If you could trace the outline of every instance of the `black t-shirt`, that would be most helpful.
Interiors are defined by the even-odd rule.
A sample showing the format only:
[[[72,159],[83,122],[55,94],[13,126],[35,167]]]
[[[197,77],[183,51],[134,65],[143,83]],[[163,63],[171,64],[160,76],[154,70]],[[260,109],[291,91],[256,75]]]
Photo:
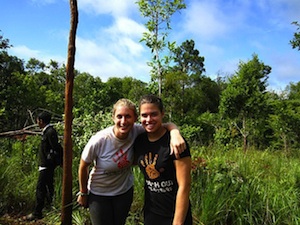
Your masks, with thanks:
[[[147,133],[143,133],[136,138],[134,146],[137,162],[145,178],[145,211],[150,211],[161,216],[174,217],[176,198],[178,187],[176,176],[176,172],[174,164],[175,156],[170,154],[170,132],[167,131],[159,140],[152,142],[148,141]],[[180,158],[190,156],[190,151],[188,147],[184,152],[180,154]]]

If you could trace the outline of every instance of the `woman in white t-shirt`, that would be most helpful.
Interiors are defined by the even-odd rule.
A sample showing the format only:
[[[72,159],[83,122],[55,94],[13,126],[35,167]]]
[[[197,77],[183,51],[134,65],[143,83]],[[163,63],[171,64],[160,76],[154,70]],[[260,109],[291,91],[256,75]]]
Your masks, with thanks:
[[[89,208],[92,224],[97,225],[124,225],[130,209],[133,198],[133,176],[131,168],[133,161],[133,144],[136,137],[146,131],[141,125],[135,124],[138,117],[135,104],[127,99],[120,99],[115,104],[113,108],[113,116],[114,126],[109,127],[98,132],[90,138],[82,153],[78,172],[79,180],[79,186],[80,190],[78,194],[77,202],[81,205]],[[186,147],[185,143],[176,126],[171,123],[163,125],[169,130],[171,130],[171,147],[174,151],[174,155],[178,156]],[[93,167],[90,173],[89,167],[93,162]]]

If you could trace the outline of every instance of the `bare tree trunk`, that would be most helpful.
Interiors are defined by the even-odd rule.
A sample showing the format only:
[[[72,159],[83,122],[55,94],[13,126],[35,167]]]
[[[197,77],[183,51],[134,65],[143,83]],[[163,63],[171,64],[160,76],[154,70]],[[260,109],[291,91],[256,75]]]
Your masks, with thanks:
[[[71,26],[69,36],[68,53],[68,57],[66,71],[65,101],[65,111],[64,109],[65,117],[64,140],[64,155],[63,170],[62,205],[62,211],[61,224],[66,225],[72,225],[72,136],[71,138],[72,130],[72,117],[73,99],[72,92],[73,94],[74,74],[75,50],[76,50],[75,45],[76,33],[78,21],[78,13],[77,0],[70,0],[71,22]]]
[[[246,119],[247,118],[243,117],[243,134],[242,132],[243,138],[243,149],[246,154],[247,151],[247,140],[248,132],[246,130]]]
[[[247,129],[246,124],[246,119],[247,118],[243,117],[242,124],[242,128],[239,127],[235,121],[234,124],[237,129],[238,129],[243,138],[243,150],[246,154],[247,150],[247,146],[248,142],[247,144],[248,141],[247,140],[249,133],[246,129]]]
[[[243,135],[243,150],[246,154],[247,150],[247,136],[245,135]]]

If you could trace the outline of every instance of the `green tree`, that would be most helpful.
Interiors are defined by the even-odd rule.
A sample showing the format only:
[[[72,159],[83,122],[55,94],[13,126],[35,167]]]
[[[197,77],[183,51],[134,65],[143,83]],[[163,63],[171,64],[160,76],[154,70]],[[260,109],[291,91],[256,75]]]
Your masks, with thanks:
[[[64,102],[64,80],[65,68],[61,66],[56,67],[52,65],[59,65],[53,61],[52,61],[47,65],[37,59],[30,59],[26,65],[27,70],[24,69],[24,61],[16,57],[8,55],[7,51],[2,51],[0,54],[1,65],[0,72],[0,96],[1,100],[0,117],[0,122],[2,130],[11,130],[20,129],[27,125],[35,122],[33,118],[29,118],[40,108],[45,109],[59,116],[60,120],[63,112]]]
[[[189,101],[183,101],[189,98],[188,97],[187,93],[190,94],[188,90],[186,93],[186,88],[190,88],[194,89],[195,85],[200,83],[196,82],[202,78],[202,73],[205,72],[204,65],[204,57],[200,56],[200,52],[195,48],[195,42],[192,40],[187,40],[178,47],[173,50],[174,55],[173,58],[175,65],[171,70],[180,71],[182,78],[180,82],[181,89],[180,91],[182,98],[180,98],[181,102],[181,110],[180,110],[182,119],[187,110],[185,109],[189,108]]]
[[[27,71],[28,76],[32,76],[36,83],[37,87],[42,94],[44,98],[42,103],[39,103],[39,106],[59,115],[62,115],[64,110],[64,98],[65,92],[64,94],[65,77],[66,69],[64,65],[60,65],[58,62],[51,60],[47,65],[43,62],[42,62],[34,58],[30,58],[26,65]]]
[[[270,134],[264,137],[270,139],[270,148],[277,150],[283,150],[287,153],[290,153],[293,149],[298,151],[300,140],[300,82],[296,83],[291,83],[286,87],[284,92],[280,93],[268,93],[269,97],[268,99],[270,107],[269,114],[269,123],[271,131]]]
[[[143,17],[148,18],[148,20],[145,25],[148,31],[143,34],[143,38],[140,40],[145,42],[146,46],[150,48],[153,55],[152,60],[149,64],[152,68],[152,80],[158,80],[158,95],[161,96],[162,88],[162,83],[165,65],[167,65],[169,61],[168,56],[162,57],[161,55],[167,46],[169,47],[175,44],[170,44],[167,40],[168,32],[171,28],[170,24],[172,15],[176,12],[182,9],[187,8],[183,0],[138,0],[137,2],[140,11]]]
[[[298,105],[293,101],[286,99],[282,97],[273,98],[271,101],[272,112],[269,117],[269,123],[272,131],[271,147],[276,150],[280,150],[283,149],[285,153],[289,153],[292,147],[299,147],[298,142],[299,144],[299,129],[300,121],[299,112],[300,106],[298,101]]]
[[[128,98],[135,102],[138,102],[141,96],[144,95],[147,91],[147,84],[145,83],[129,77],[120,78],[112,77],[111,79],[110,77],[106,83],[107,94],[107,98],[108,98],[110,103],[109,107],[111,107],[111,104],[115,103],[118,99],[123,98]]]
[[[183,101],[184,97],[182,95],[181,89],[181,85],[182,81],[187,77],[179,71],[171,71],[166,74],[164,82],[164,93],[162,94],[162,98],[164,99],[166,110],[168,114],[166,119],[170,122],[174,122],[178,124],[181,119],[183,106]]]
[[[163,97],[165,97],[168,107],[174,107],[168,112],[173,112],[172,119],[177,122],[186,123],[188,122],[195,123],[199,114],[209,111],[210,112],[217,112],[218,110],[221,88],[217,83],[209,78],[201,74],[205,72],[204,63],[204,57],[200,56],[200,52],[195,47],[195,42],[192,40],[187,40],[173,50],[173,67],[170,68],[165,80]]]
[[[2,31],[0,29],[0,50],[2,51],[7,49],[13,46],[9,44],[9,39],[3,37],[2,33],[1,35]]]
[[[245,63],[244,62],[240,62],[238,70],[234,76],[230,78],[228,85],[221,95],[219,111],[222,117],[231,119],[232,122],[243,137],[243,148],[245,152],[247,148],[247,139],[252,127],[252,133],[256,127],[259,126],[260,119],[265,117],[267,108],[266,91],[268,75],[271,71],[271,67],[266,65],[258,59],[258,56],[254,54],[252,60]]]
[[[101,111],[104,111],[107,106],[107,96],[105,90],[105,85],[99,77],[94,77],[87,73],[80,73],[75,76],[74,83],[74,111],[75,117],[78,117],[79,115],[86,114],[94,115]]]
[[[42,62],[35,58],[30,58],[27,63],[26,66],[27,71],[31,74],[32,74],[44,71],[46,66],[44,62]]]
[[[299,32],[295,32],[294,35],[293,39],[290,42],[290,43],[292,46],[292,48],[298,48],[298,52],[300,49],[300,25],[297,21],[293,21],[295,22],[291,23],[297,26],[297,31]]]
[[[205,60],[203,56],[200,56],[200,54],[199,50],[195,49],[195,44],[194,40],[190,39],[192,40],[187,40],[185,41],[179,46],[172,51],[173,53],[173,60],[175,64],[173,68],[171,69],[178,71],[178,70],[187,75],[191,77],[195,76],[196,77],[198,78],[204,72],[205,72],[204,64],[204,60]],[[188,85],[189,83],[185,84],[181,84],[184,86]]]
[[[283,100],[287,101],[286,113],[288,115],[283,119],[288,121],[289,127],[290,128],[294,138],[292,139],[291,143],[293,143],[294,148],[298,148],[299,147],[300,139],[300,82],[296,82],[298,83],[290,83],[287,87],[286,89],[288,94],[286,99]]]
[[[287,95],[288,99],[293,100],[299,100],[300,102],[300,82],[295,83],[291,82],[286,88],[286,92],[289,94]]]
[[[14,56],[11,56],[4,50],[0,52],[0,100],[1,98],[0,106],[0,130],[5,131],[17,128],[20,128],[20,122],[21,118],[17,118],[20,114],[19,110],[18,99],[22,99],[24,98],[22,89],[21,84],[22,86],[22,80],[19,75],[24,73],[24,68],[22,60]]]
[[[124,97],[125,97],[131,100],[136,103],[140,102],[139,101],[141,96],[146,95],[144,94],[149,93],[146,83],[139,80],[135,79],[131,77],[125,77],[121,80],[123,80],[123,88]]]

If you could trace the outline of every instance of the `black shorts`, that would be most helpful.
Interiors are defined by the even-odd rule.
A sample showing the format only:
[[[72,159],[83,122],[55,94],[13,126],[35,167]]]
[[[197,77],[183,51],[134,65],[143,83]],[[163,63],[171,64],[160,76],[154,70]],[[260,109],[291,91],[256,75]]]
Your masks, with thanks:
[[[163,225],[172,225],[173,221],[173,217],[168,217],[160,215],[157,214],[149,211],[145,211],[144,214],[144,225],[158,225],[156,224]],[[192,225],[192,220],[191,207],[189,207],[186,218],[184,224],[185,225]]]

